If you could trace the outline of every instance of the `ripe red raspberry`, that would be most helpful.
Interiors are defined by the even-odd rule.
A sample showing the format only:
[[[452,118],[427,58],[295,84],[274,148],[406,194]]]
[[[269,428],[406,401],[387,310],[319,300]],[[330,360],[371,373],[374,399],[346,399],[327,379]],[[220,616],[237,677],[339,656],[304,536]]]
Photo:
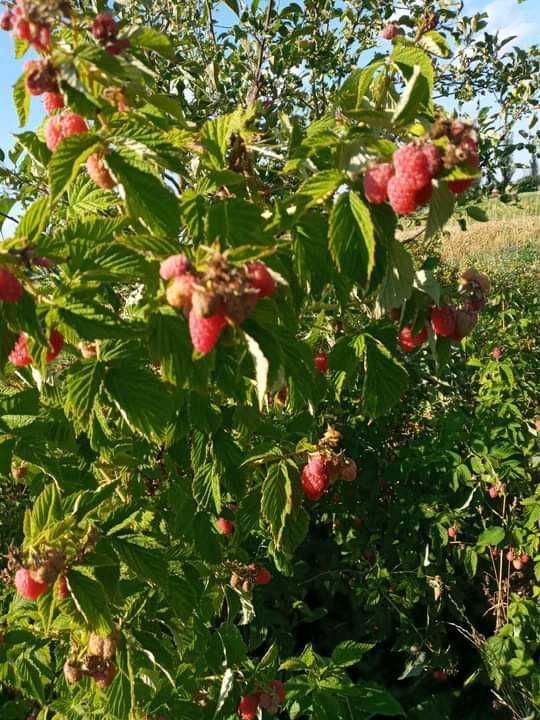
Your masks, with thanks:
[[[192,306],[193,286],[196,278],[190,273],[184,273],[183,275],[173,278],[167,288],[166,294],[167,302],[173,307],[179,309],[185,309],[190,310]]]
[[[47,583],[38,582],[32,578],[30,571],[26,568],[23,567],[16,571],[14,582],[17,592],[25,599],[34,601],[47,591],[48,587]]]
[[[166,281],[172,279],[172,278],[181,276],[191,268],[191,264],[187,257],[182,254],[170,256],[160,264],[160,275],[162,279]]]
[[[89,156],[86,163],[86,168],[89,176],[98,187],[107,190],[114,188],[116,184],[104,162],[102,153],[100,151]]]
[[[265,585],[269,584],[272,580],[272,574],[264,567],[252,564],[248,568],[253,576],[253,580],[254,584],[259,585]]]
[[[118,33],[118,25],[111,13],[103,12],[96,16],[93,22],[91,31],[94,38],[103,44],[115,40]]]
[[[456,316],[455,309],[451,306],[435,307],[431,313],[431,323],[433,330],[438,336],[445,337],[450,337],[454,334],[456,325]]]
[[[276,283],[265,264],[261,262],[251,262],[247,264],[247,272],[250,285],[258,291],[258,298],[271,297],[276,290]]]
[[[457,533],[457,528],[454,526],[450,526],[447,531],[448,537],[453,539],[457,537],[458,531]]]
[[[234,523],[226,518],[220,517],[216,521],[216,527],[219,533],[223,535],[228,536],[232,534],[234,530]]]
[[[129,39],[125,38],[121,38],[114,41],[106,45],[105,49],[108,54],[112,56],[118,56],[123,52],[130,47],[130,43]]]
[[[466,179],[462,180],[447,181],[448,187],[454,194],[459,195],[465,192],[473,186],[475,179]]]
[[[388,197],[388,182],[394,173],[394,169],[392,163],[380,163],[369,168],[366,172],[363,179],[364,193],[369,203],[378,204],[385,202]]]
[[[440,683],[444,683],[447,682],[448,678],[448,674],[443,670],[434,670],[433,673],[433,678],[436,682]]]
[[[476,313],[461,309],[457,309],[455,314],[456,322],[455,331],[451,337],[455,342],[460,342],[466,336],[470,335],[478,321],[478,317]]]
[[[12,14],[9,10],[5,10],[0,19],[0,29],[7,31],[11,31],[13,28],[13,19]]]
[[[402,350],[406,352],[411,352],[425,342],[428,336],[427,328],[423,327],[421,331],[414,336],[411,326],[405,326],[399,333],[399,343]]]
[[[391,40],[401,33],[400,27],[394,23],[389,23],[383,27],[380,33],[380,37],[387,40]]]
[[[302,469],[301,476],[302,489],[308,500],[315,501],[319,500],[327,489],[328,485],[323,482],[321,478],[313,475],[311,473],[307,465]]]
[[[56,329],[52,329],[50,333],[49,340],[49,350],[46,356],[46,362],[52,362],[56,358],[61,351],[63,347],[64,343],[64,338],[62,334],[58,331]]]
[[[56,595],[57,599],[62,600],[66,599],[70,594],[65,575],[60,575],[57,582],[56,591]]]
[[[65,107],[63,96],[58,92],[45,92],[43,96],[43,102],[45,110],[49,115],[56,110],[61,110]]]
[[[432,190],[430,182],[419,190],[413,188],[405,175],[395,175],[388,181],[388,195],[390,203],[393,209],[397,214],[404,215],[413,213],[416,209],[429,200],[429,196]]]
[[[34,60],[25,63],[25,85],[30,95],[37,96],[41,95],[47,92],[57,92],[58,88],[57,70],[50,61]]]
[[[237,712],[241,720],[255,720],[257,717],[259,702],[259,694],[252,694],[241,698],[240,702],[238,706]]]
[[[317,371],[323,374],[327,372],[329,367],[328,358],[327,354],[324,352],[318,352],[314,357],[314,366]]]
[[[62,140],[75,134],[88,132],[88,127],[85,121],[80,115],[70,112],[49,117],[44,130],[47,147],[54,152],[59,144]]]
[[[439,149],[436,145],[429,143],[421,147],[422,152],[427,160],[428,170],[431,178],[437,177],[442,167],[442,157]]]
[[[428,160],[421,147],[415,145],[411,143],[400,148],[393,154],[393,159],[396,175],[401,176],[406,182],[411,189],[418,190],[422,189],[431,181],[431,173],[430,175]]]
[[[17,302],[22,297],[23,291],[23,287],[19,281],[10,271],[5,268],[0,266],[0,301],[9,302]]]
[[[209,353],[214,347],[217,342],[222,331],[227,324],[225,316],[221,315],[213,315],[207,318],[198,316],[192,308],[189,315],[189,327],[191,339],[195,350],[203,354]]]

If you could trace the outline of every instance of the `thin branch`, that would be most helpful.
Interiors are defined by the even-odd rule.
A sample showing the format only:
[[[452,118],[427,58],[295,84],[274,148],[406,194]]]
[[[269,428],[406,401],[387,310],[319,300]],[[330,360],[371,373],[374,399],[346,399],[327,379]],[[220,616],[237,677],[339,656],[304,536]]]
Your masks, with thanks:
[[[211,0],[206,0],[206,6],[208,18],[208,22],[209,30],[213,45],[216,52],[218,51],[218,46],[217,39],[215,33],[214,22],[212,12],[212,5]]]
[[[247,104],[250,105],[256,101],[260,90],[263,64],[271,19],[275,4],[275,0],[268,0],[268,3],[265,20],[262,38],[259,41],[259,50],[257,60],[257,64],[253,83],[247,97]]]
[[[13,222],[18,223],[18,220],[12,216],[1,211],[0,210],[0,215],[12,221]]]

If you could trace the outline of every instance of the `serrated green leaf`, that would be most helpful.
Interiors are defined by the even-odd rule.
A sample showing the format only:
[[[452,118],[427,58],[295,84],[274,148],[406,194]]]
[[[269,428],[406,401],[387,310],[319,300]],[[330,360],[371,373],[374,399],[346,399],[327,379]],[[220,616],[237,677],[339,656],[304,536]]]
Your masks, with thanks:
[[[19,78],[13,87],[13,98],[19,122],[19,126],[22,127],[27,124],[30,108],[30,96],[26,89],[25,74],[23,73]]]
[[[382,415],[399,402],[403,393],[407,389],[409,380],[407,372],[403,366],[378,339],[365,333],[365,353],[364,357],[365,369],[365,376],[363,388],[364,410],[370,417],[378,417]]]
[[[99,138],[90,133],[77,133],[62,140],[53,154],[49,163],[49,179],[51,191],[51,202],[55,202],[69,186],[76,176],[81,166],[99,146]]]

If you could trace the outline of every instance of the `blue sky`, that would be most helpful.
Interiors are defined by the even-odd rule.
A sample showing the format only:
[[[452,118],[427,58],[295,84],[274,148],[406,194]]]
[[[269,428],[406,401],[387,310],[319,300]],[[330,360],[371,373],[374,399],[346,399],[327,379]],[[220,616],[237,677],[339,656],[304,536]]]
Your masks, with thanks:
[[[481,10],[489,13],[489,31],[493,32],[499,29],[505,36],[517,35],[516,43],[525,47],[531,44],[540,42],[540,16],[538,5],[539,0],[527,0],[521,4],[514,0],[465,0],[465,11],[471,13]],[[12,38],[9,33],[0,31],[0,148],[7,150],[12,143],[11,134],[19,131],[17,119],[11,96],[11,88],[21,73],[23,61],[14,59]],[[43,114],[41,102],[38,98],[33,98],[29,127],[35,126],[40,120]]]

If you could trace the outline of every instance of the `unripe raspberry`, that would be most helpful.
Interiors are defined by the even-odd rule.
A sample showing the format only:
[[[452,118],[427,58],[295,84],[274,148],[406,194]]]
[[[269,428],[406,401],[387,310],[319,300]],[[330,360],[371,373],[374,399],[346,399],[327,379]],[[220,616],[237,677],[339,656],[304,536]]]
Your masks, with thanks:
[[[322,374],[327,373],[329,366],[327,353],[323,352],[318,352],[314,357],[314,365],[316,370]]]
[[[182,275],[192,268],[192,265],[186,256],[182,254],[170,256],[160,264],[160,275],[163,280],[167,281],[175,277],[178,277]]]
[[[427,161],[428,170],[431,178],[437,177],[442,168],[442,156],[438,147],[431,143],[422,146],[421,150]]]
[[[0,266],[0,301],[9,302],[16,302],[23,296],[23,287],[19,281],[10,271],[5,268]]]
[[[220,517],[216,521],[216,527],[219,533],[225,536],[228,536],[232,534],[234,530],[234,523],[226,518]]]
[[[97,186],[105,190],[109,190],[115,187],[116,183],[109,171],[104,162],[103,155],[100,151],[89,156],[86,163],[87,172],[89,176]]]
[[[213,349],[217,342],[221,333],[227,324],[226,319],[223,315],[213,315],[209,317],[199,317],[192,308],[189,315],[189,326],[191,339],[195,350],[203,354],[207,354]]]
[[[63,667],[64,676],[66,681],[69,685],[75,685],[82,679],[83,675],[82,670],[76,665],[72,664],[68,661],[66,661]]]
[[[115,665],[111,664],[105,668],[105,670],[95,673],[93,677],[96,685],[101,689],[105,689],[109,687],[112,683],[116,675],[117,670]]]
[[[194,276],[188,272],[184,274],[173,278],[167,287],[166,296],[168,304],[177,309],[185,309],[190,310],[192,306],[193,287],[195,280]]]
[[[450,337],[455,333],[456,325],[456,316],[455,309],[450,306],[444,306],[442,307],[434,308],[431,313],[431,325],[434,331],[438,336],[445,337]]]
[[[251,286],[258,291],[258,298],[263,298],[272,296],[276,290],[276,282],[268,270],[267,266],[263,263],[258,261],[256,262],[251,262],[247,264],[247,273],[249,282]]]
[[[115,40],[118,32],[118,25],[111,13],[103,12],[96,16],[93,22],[91,31],[94,38],[104,44],[110,41]]]
[[[68,598],[70,594],[65,575],[60,575],[57,582],[56,589],[56,596],[59,600],[63,600]]]
[[[457,537],[458,531],[457,533],[457,528],[454,526],[452,526],[448,528],[447,533],[449,538],[453,539]]]
[[[369,168],[366,172],[363,179],[364,192],[367,200],[373,204],[380,204],[386,201],[388,197],[388,183],[390,179],[394,174],[394,169],[392,163],[380,163]]]
[[[471,334],[478,321],[478,317],[476,313],[461,309],[457,309],[455,314],[456,318],[456,325],[454,334],[450,337],[456,342],[460,342],[465,337]]]
[[[238,706],[237,713],[241,720],[255,720],[257,717],[259,702],[259,694],[252,694],[241,698],[240,702]]]
[[[395,23],[389,23],[384,26],[380,33],[380,37],[387,40],[393,40],[397,35],[401,34],[401,30],[399,26]]]
[[[16,573],[14,583],[19,594],[25,599],[34,601],[47,591],[48,587],[47,583],[43,583],[39,582],[32,577],[30,572],[27,568],[21,567]]]
[[[5,10],[2,15],[0,19],[0,28],[5,31],[11,31],[13,28],[13,21],[12,14],[9,10]]]
[[[514,552],[512,548],[510,548],[507,552],[505,556],[508,561],[508,562],[512,562],[515,558]]]
[[[65,106],[63,96],[58,92],[45,92],[43,96],[43,102],[45,110],[49,115],[56,110],[62,110]]]
[[[522,568],[522,563],[520,559],[521,558],[515,558],[512,563],[513,566],[515,570],[521,570]]]
[[[399,333],[399,343],[402,350],[406,352],[411,352],[424,343],[427,339],[428,335],[426,326],[424,327],[415,335],[412,330],[412,326],[405,326]]]
[[[428,160],[422,148],[413,144],[409,144],[399,148],[393,155],[393,159],[396,175],[401,176],[406,182],[409,187],[414,190],[424,189],[431,179]]]

